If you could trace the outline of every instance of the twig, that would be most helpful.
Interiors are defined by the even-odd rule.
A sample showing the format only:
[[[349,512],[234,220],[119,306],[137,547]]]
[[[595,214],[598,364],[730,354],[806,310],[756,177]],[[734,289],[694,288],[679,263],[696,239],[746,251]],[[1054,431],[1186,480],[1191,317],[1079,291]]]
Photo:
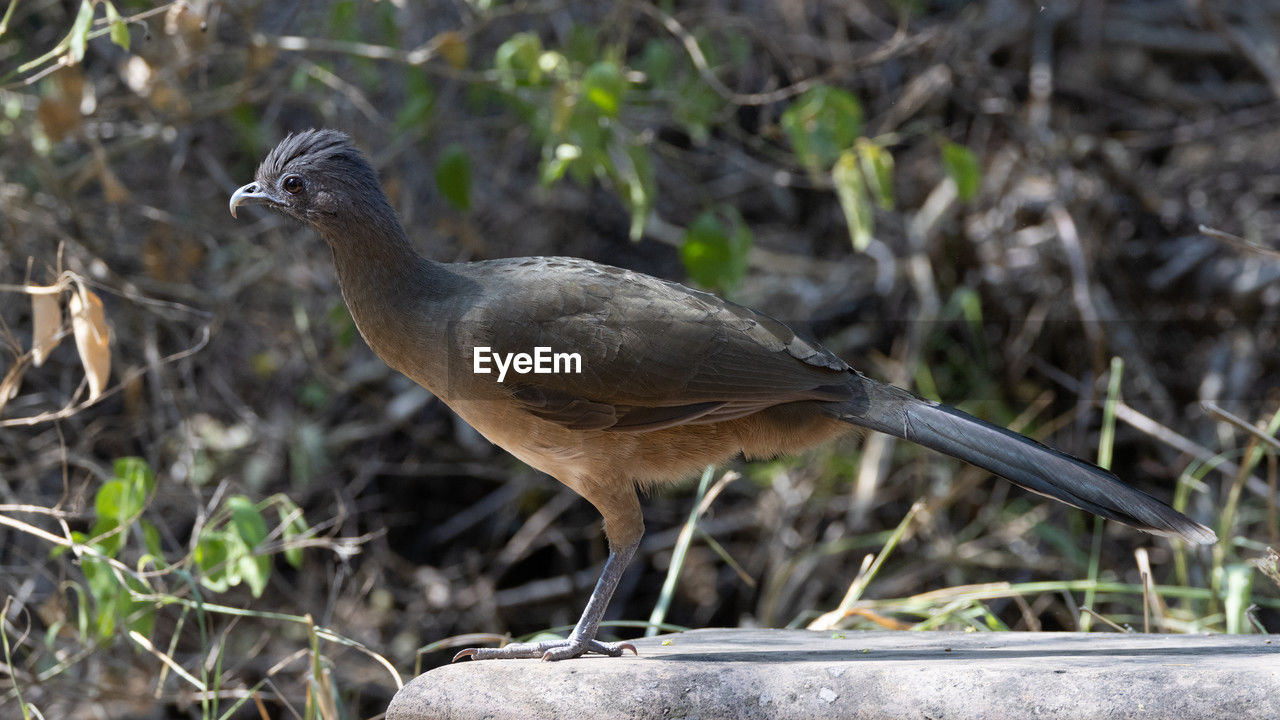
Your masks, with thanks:
[[[726,86],[715,74],[694,36],[675,18],[652,5],[643,2],[635,5],[641,12],[653,19],[679,40],[700,75],[711,88],[725,100],[735,105],[748,106],[767,105],[794,97],[832,77],[860,67],[871,66],[882,62],[902,52],[922,46],[933,38],[933,33],[928,32],[909,37],[901,27],[883,47],[853,62],[833,66],[820,75],[804,79],[773,91],[757,93],[739,93]]]
[[[326,52],[394,62],[415,67],[429,67],[434,71],[462,81],[492,83],[501,79],[498,71],[470,71],[446,65],[427,65],[437,55],[445,37],[443,33],[424,44],[408,51],[388,46],[352,41],[294,36],[272,36],[259,33],[252,36],[254,45],[271,46],[284,50],[300,52]]]
[[[1240,249],[1261,254],[1274,259],[1280,259],[1280,251],[1272,248],[1255,243],[1242,237],[1200,224],[1197,229],[1203,235],[1220,240]]]
[[[385,129],[389,126],[389,122],[377,109],[360,88],[319,65],[308,60],[304,60],[304,64],[309,74],[323,84],[346,96],[353,106],[363,114],[371,122]]]
[[[148,372],[151,367],[139,366],[123,374],[119,382],[103,391],[97,398],[77,403],[73,400],[78,394],[73,394],[70,402],[58,410],[41,413],[32,416],[0,420],[0,428],[25,426],[29,426],[70,417],[83,410],[120,391],[134,380]],[[159,359],[159,364],[169,364],[198,353],[207,345],[210,339],[210,327],[206,325],[200,328],[200,338],[194,345]]]
[[[1099,322],[1099,315],[1092,297],[1087,265],[1077,228],[1070,214],[1062,204],[1056,202],[1050,207],[1050,212],[1067,255],[1071,279],[1072,299],[1081,318],[1092,352],[1092,367],[1096,370],[1101,369],[1104,347],[1104,337]]]
[[[1122,633],[1133,633],[1132,629],[1126,628],[1119,625],[1088,607],[1081,607],[1081,611],[1099,620],[1118,631]]]
[[[1202,401],[1201,406],[1209,414],[1221,420],[1237,427],[1261,441],[1275,448],[1280,450],[1280,441],[1264,432],[1246,420],[1224,409],[1210,401]]]
[[[1211,4],[1205,0],[1197,0],[1196,5],[1206,24],[1220,36],[1252,65],[1266,80],[1275,98],[1280,100],[1280,73],[1273,59],[1269,58],[1232,24],[1228,23]],[[1241,6],[1247,8],[1249,4],[1245,3]]]

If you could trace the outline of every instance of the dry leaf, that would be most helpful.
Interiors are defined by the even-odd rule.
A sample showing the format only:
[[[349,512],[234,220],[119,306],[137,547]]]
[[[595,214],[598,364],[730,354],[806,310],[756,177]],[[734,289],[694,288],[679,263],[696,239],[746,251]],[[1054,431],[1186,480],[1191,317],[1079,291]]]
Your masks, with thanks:
[[[122,204],[130,199],[130,193],[108,165],[105,152],[100,145],[95,143],[93,147],[93,152],[96,168],[105,199],[112,204]]]
[[[456,31],[445,31],[435,38],[438,53],[448,64],[456,69],[463,69],[466,65],[468,54],[467,45],[461,34]]]
[[[62,315],[60,301],[56,286],[47,288],[32,288],[32,290],[47,291],[53,292],[32,292],[33,328],[32,359],[34,367],[40,367],[49,354],[58,344],[60,340],[59,332],[62,324]]]
[[[79,99],[49,96],[42,99],[37,106],[36,113],[45,134],[52,142],[59,142],[79,127],[82,118],[79,109]]]
[[[249,73],[253,74],[266,68],[274,62],[278,54],[278,49],[274,47],[254,41],[249,45],[248,49],[247,64]]]
[[[106,321],[103,305],[99,297],[81,286],[77,292],[72,294],[69,306],[76,345],[85,371],[89,386],[89,402],[95,401],[100,395],[109,380],[111,358],[109,349],[110,331]]]
[[[36,114],[47,137],[54,142],[59,142],[79,128],[82,121],[81,104],[84,97],[85,83],[83,76],[76,67],[66,67],[56,72],[57,89],[42,99],[38,105]]]
[[[2,410],[9,400],[16,396],[21,383],[22,377],[28,365],[29,360],[29,356],[22,356],[17,361],[6,373],[2,381],[0,379],[0,410]]]
[[[190,3],[177,2],[172,4],[165,17],[165,34],[174,40],[174,45],[178,49],[180,58],[186,58],[199,53],[206,48],[210,41],[207,22],[205,16],[194,9]]]
[[[152,107],[158,111],[166,114],[184,116],[190,112],[190,103],[180,89],[178,89],[170,79],[164,78],[157,81],[154,85],[148,99]]]

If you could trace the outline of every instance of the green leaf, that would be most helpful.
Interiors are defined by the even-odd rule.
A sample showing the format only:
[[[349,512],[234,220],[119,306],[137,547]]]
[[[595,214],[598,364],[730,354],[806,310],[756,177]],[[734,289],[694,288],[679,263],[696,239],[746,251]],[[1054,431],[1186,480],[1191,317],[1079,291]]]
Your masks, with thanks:
[[[550,186],[562,178],[570,165],[582,157],[582,149],[576,145],[563,143],[556,146],[550,156],[544,159],[540,176],[541,183],[545,186]]]
[[[82,557],[81,568],[86,580],[86,585],[94,602],[95,617],[92,622],[94,634],[102,639],[113,634],[118,619],[123,615],[120,596],[123,589],[105,561],[94,557]]]
[[[151,522],[144,520],[138,521],[143,534],[144,545],[149,553],[156,558],[158,562],[163,562],[163,551],[159,532],[157,527]]]
[[[894,161],[889,151],[873,141],[860,137],[856,143],[856,148],[860,165],[871,195],[883,210],[892,210],[894,205],[893,177]]]
[[[626,81],[618,65],[610,61],[599,61],[590,66],[584,74],[582,79],[583,93],[588,100],[607,116],[614,117],[618,115],[626,88]]]
[[[465,212],[470,209],[471,167],[469,157],[465,149],[459,143],[452,143],[444,149],[436,165],[435,172],[435,181],[440,192],[454,207]]]
[[[237,536],[242,539],[247,549],[252,550],[265,539],[268,533],[268,527],[260,512],[251,500],[242,495],[233,495],[227,501],[227,506],[232,514],[232,521],[231,526]]]
[[[96,635],[101,638],[109,637],[119,625],[125,625],[129,628],[149,636],[154,626],[155,612],[151,605],[133,599],[129,590],[139,594],[150,594],[154,590],[139,579],[126,575],[123,585],[106,561],[98,558],[86,556],[81,558],[81,566],[89,593],[93,600],[95,616],[92,623]]]
[[[566,57],[580,66],[589,63],[599,56],[600,45],[598,37],[598,30],[591,24],[575,24],[570,30],[567,41],[564,46],[564,52]]]
[[[230,553],[226,534],[221,531],[204,529],[200,535],[193,553],[193,558],[201,572],[201,583],[215,592],[224,592],[230,587],[229,564]]]
[[[115,478],[124,482],[135,492],[144,499],[152,493],[155,487],[155,475],[144,459],[137,457],[123,457],[117,459],[113,465],[113,473]]]
[[[237,559],[240,576],[248,585],[254,598],[261,596],[265,589],[269,579],[271,566],[269,557],[259,555],[245,554]]]
[[[895,8],[901,14],[908,18],[920,16],[923,12],[925,7],[925,0],[888,0],[889,5]]]
[[[265,588],[270,574],[270,557],[254,554],[258,546],[266,537],[268,533],[267,525],[260,511],[247,497],[240,495],[229,497],[227,504],[232,513],[231,532],[228,536],[230,559],[238,571],[238,576],[248,584],[254,597],[260,597]],[[236,584],[233,577],[231,584]]]
[[[92,0],[82,0],[81,4],[69,35],[69,48],[73,59],[77,62],[82,61],[85,53],[89,33],[94,14]]]
[[[97,537],[130,523],[143,511],[147,498],[155,488],[155,476],[142,458],[126,457],[115,460],[113,469],[115,479],[104,483],[95,494],[94,504],[96,519],[91,531],[91,537]],[[124,533],[119,533],[101,541],[102,549],[105,555],[116,556],[124,541]]]
[[[415,67],[409,67],[404,69],[405,75],[405,102],[397,113],[395,122],[397,129],[403,131],[415,128],[425,123],[434,108],[436,96],[430,77],[423,69]]]
[[[113,517],[99,517],[90,529],[89,538],[102,538],[91,545],[97,548],[106,556],[115,557],[119,552],[124,542],[125,536],[124,532],[110,533],[120,527],[120,523]]]
[[[283,540],[288,541],[301,536],[307,532],[308,527],[300,510],[292,500],[285,498],[277,508],[280,518],[280,522],[284,524],[282,535]],[[302,549],[297,547],[284,550],[285,561],[295,568],[300,567],[302,562]],[[293,516],[291,521],[289,516]]]
[[[123,20],[113,3],[104,0],[103,4],[106,10],[107,19],[110,26],[110,37],[111,41],[126,51],[130,48],[130,36],[127,24]]]
[[[599,113],[586,104],[579,104],[568,120],[566,128],[565,139],[582,150],[582,157],[579,161],[570,163],[568,169],[570,175],[576,181],[585,185],[590,183],[600,172],[607,174],[614,170],[612,159],[609,152],[610,140],[613,134],[608,126],[601,123]]]
[[[330,24],[333,31],[338,32],[349,31],[356,21],[356,17],[357,3],[353,0],[340,0],[334,4],[330,13]]]
[[[127,497],[129,493],[125,483],[120,480],[113,480],[103,484],[95,494],[95,512],[99,522],[110,522],[112,527],[123,523],[129,514],[125,509],[130,501]]]
[[[866,250],[872,236],[874,225],[873,212],[862,172],[858,165],[858,158],[854,152],[845,152],[838,160],[832,170],[832,178],[840,205],[845,217],[853,247],[860,252]]]
[[[317,380],[312,380],[305,383],[299,391],[299,400],[305,405],[314,409],[318,409],[323,408],[330,398],[330,394],[325,385]]]
[[[781,126],[788,136],[799,160],[810,172],[819,173],[837,159],[841,153],[851,148],[863,129],[863,114],[860,104],[849,91],[825,85],[817,85],[804,93],[784,111],[780,119]]]
[[[717,115],[724,107],[723,99],[696,75],[688,78],[675,98],[675,103],[672,114],[681,123],[695,145],[701,146],[706,144],[710,137],[710,130],[715,121]]]
[[[292,482],[297,485],[306,483],[327,464],[326,452],[328,448],[324,431],[320,424],[315,422],[303,422],[295,427],[295,436],[291,439],[289,450],[290,473]]]
[[[66,583],[62,586],[67,588],[69,592],[75,594],[76,622],[78,636],[82,639],[89,639],[89,613],[90,601],[81,585],[74,583]],[[46,645],[51,651],[54,646],[46,640]],[[46,635],[47,639],[52,636]]]
[[[750,231],[733,212],[734,225],[730,228],[712,211],[704,211],[687,229],[680,251],[680,255],[687,272],[699,285],[727,290],[733,288],[745,276],[752,239]]]
[[[977,195],[981,184],[981,172],[976,158],[972,152],[965,146],[943,139],[941,149],[942,161],[948,174],[956,184],[959,200],[968,201]]]
[[[49,549],[49,559],[55,559],[71,549],[66,545],[55,545]],[[89,537],[86,533],[79,531],[71,531],[70,538],[74,543],[83,544]]]
[[[644,73],[646,82],[651,87],[660,88],[665,86],[672,78],[675,66],[676,58],[675,54],[667,41],[651,37],[646,43],[638,60],[634,66]]]
[[[495,54],[495,66],[503,74],[502,83],[507,86],[536,84],[541,81],[542,72],[539,65],[539,59],[543,51],[541,40],[536,34],[529,32],[522,32],[513,35],[500,45]]]

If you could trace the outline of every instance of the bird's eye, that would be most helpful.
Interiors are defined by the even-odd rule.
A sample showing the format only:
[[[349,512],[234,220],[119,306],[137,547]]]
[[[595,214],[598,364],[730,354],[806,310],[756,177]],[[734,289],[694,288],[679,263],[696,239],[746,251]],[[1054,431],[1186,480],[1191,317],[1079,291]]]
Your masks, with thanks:
[[[304,188],[304,184],[300,177],[296,175],[290,175],[283,179],[282,186],[289,194],[299,194]]]

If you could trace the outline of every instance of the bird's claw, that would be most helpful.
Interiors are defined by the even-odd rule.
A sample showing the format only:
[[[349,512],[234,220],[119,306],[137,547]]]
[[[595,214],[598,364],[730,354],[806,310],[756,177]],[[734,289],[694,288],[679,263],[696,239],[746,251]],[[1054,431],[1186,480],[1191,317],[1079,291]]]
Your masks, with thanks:
[[[606,643],[593,639],[570,639],[530,643],[515,643],[499,648],[467,648],[457,653],[451,661],[456,662],[464,658],[471,658],[475,660],[539,658],[544,661],[555,661],[578,657],[587,653],[595,653],[611,657],[621,657],[627,649],[638,656],[638,649],[630,642]]]
[[[540,659],[544,661],[553,661],[574,658],[589,652],[593,652],[610,657],[619,657],[623,655],[625,650],[629,650],[638,657],[638,651],[634,645],[628,642],[610,643],[603,643],[593,639],[581,644],[567,644],[545,650]]]

